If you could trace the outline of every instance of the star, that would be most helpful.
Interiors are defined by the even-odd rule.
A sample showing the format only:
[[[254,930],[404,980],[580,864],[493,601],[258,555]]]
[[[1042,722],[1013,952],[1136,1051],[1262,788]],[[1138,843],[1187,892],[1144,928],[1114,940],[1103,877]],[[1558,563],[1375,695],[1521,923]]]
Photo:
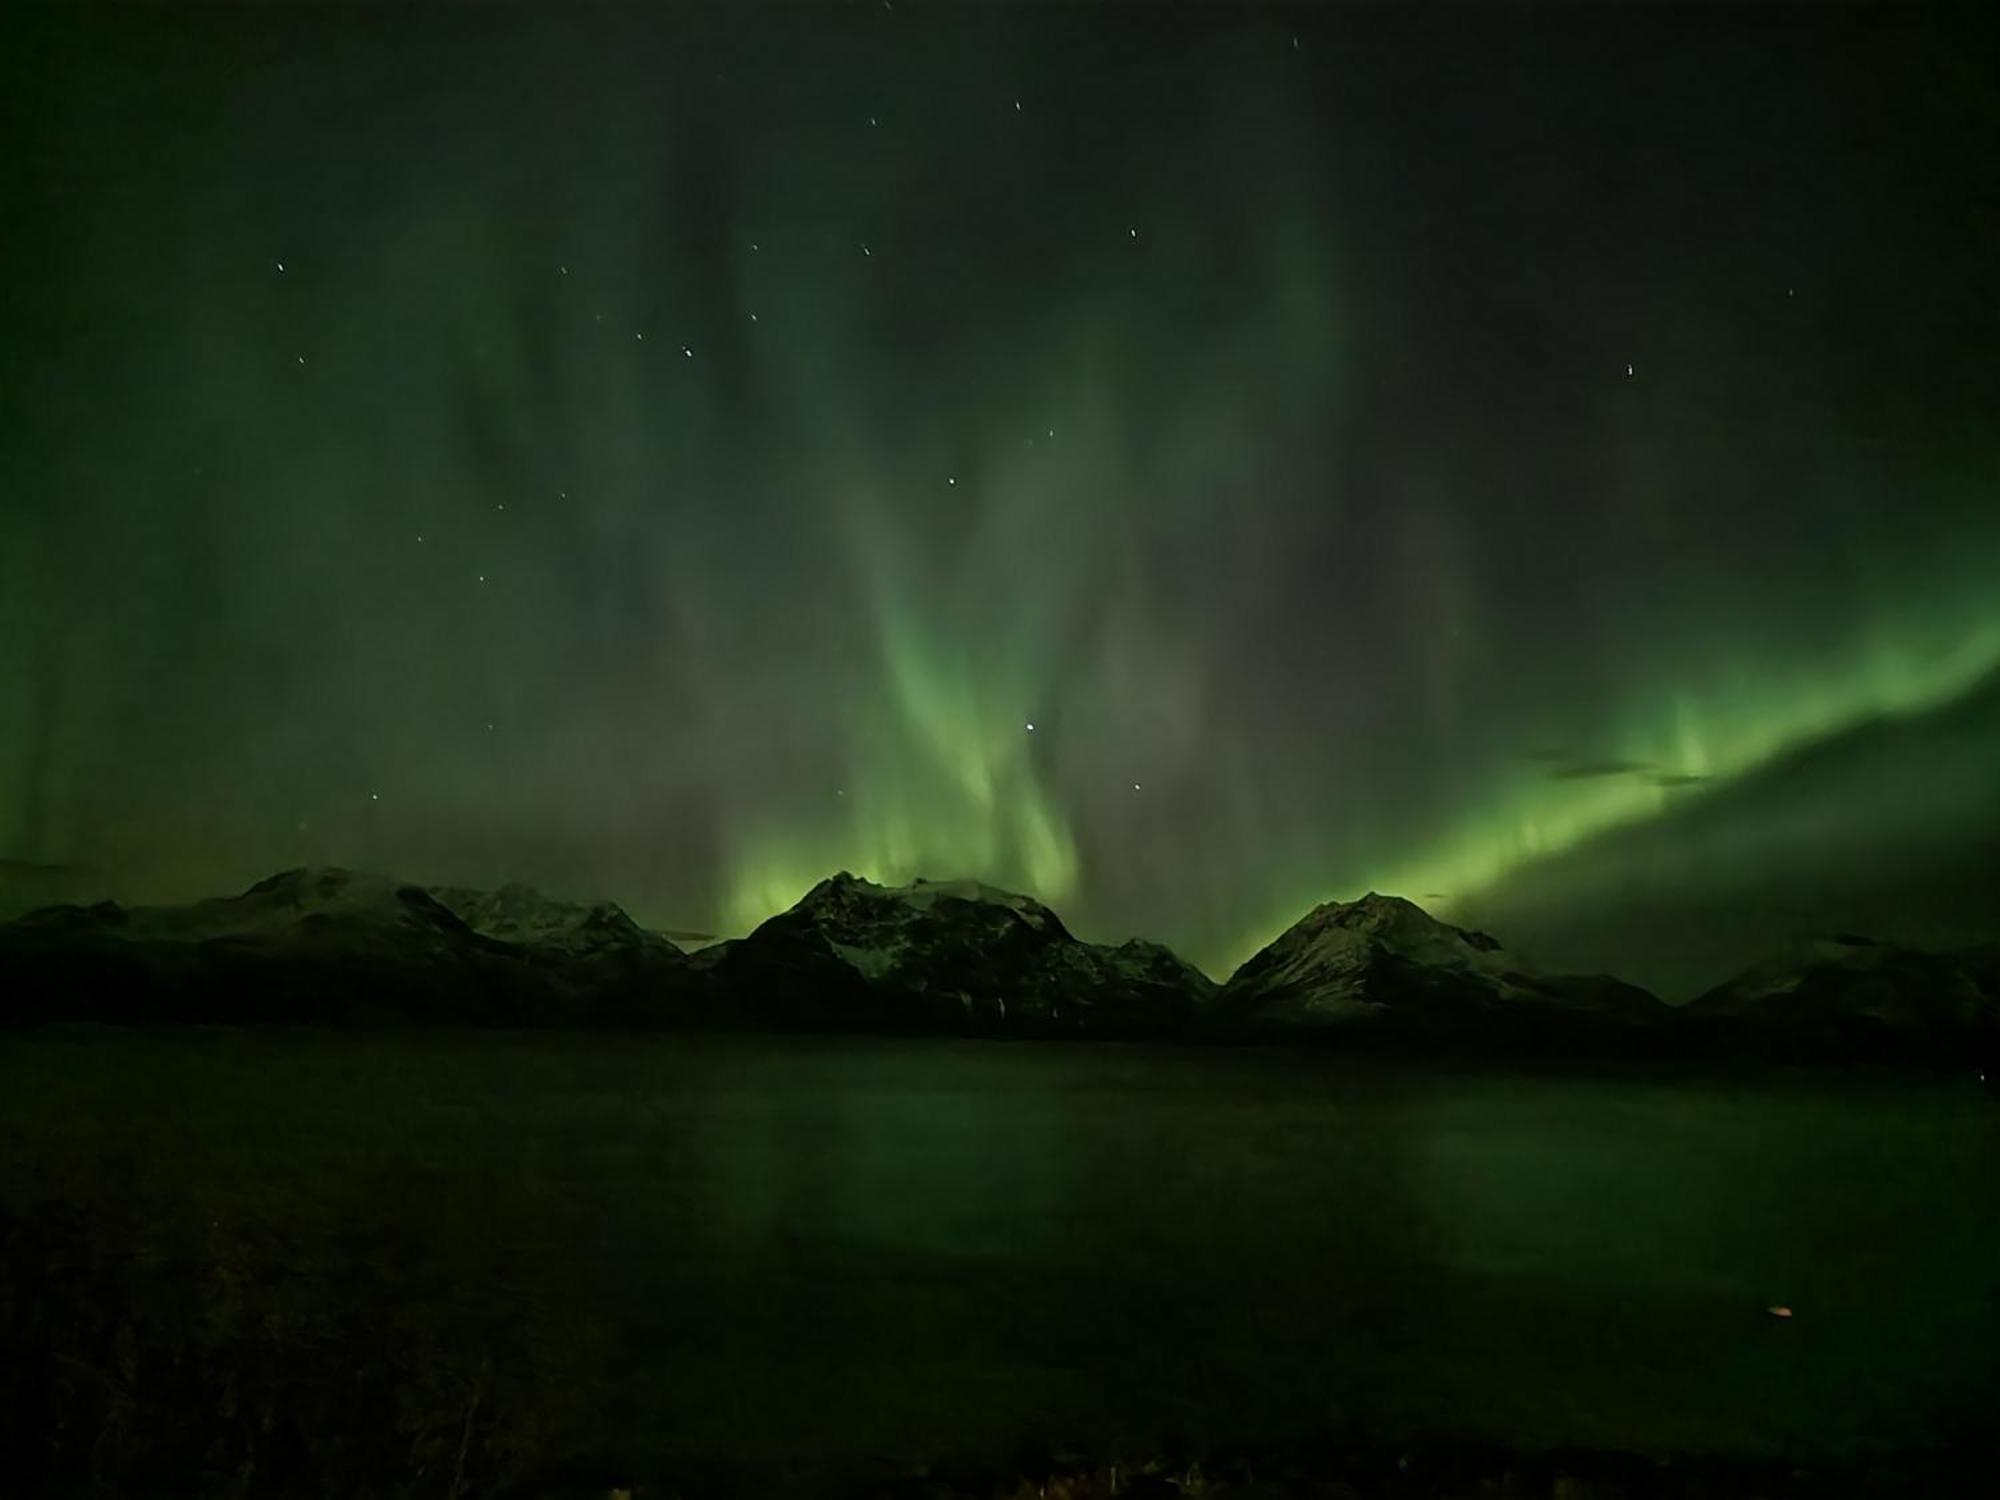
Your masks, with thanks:
[[[498,511],[504,512],[506,508],[504,502],[495,504]]]
[[[758,315],[753,312],[749,314],[750,321],[754,323],[758,322]]]
[[[564,276],[568,276],[568,269],[566,265],[559,266],[560,274]]]
[[[479,574],[476,581],[482,584],[487,581],[485,574]]]
[[[379,801],[379,793],[370,792],[370,801]]]
[[[872,252],[866,243],[862,242],[861,247],[864,256],[872,257]]]
[[[306,358],[302,355],[297,357],[297,363],[302,366],[306,364]]]
[[[1628,363],[1626,367],[1626,373],[1629,378],[1633,377],[1635,372],[1632,364]]]
[[[635,339],[643,342],[644,336],[643,332],[635,333]]]
[[[956,486],[956,480],[955,476],[948,476],[947,483],[952,486]]]
[[[425,539],[423,534],[417,534],[415,539],[419,544],[423,543]]]
[[[1129,237],[1136,240],[1137,236],[1136,226],[1129,229]]]
[[[276,268],[279,273],[285,272],[285,264],[281,261],[275,262]]]
[[[869,125],[872,127],[876,127],[878,122],[876,116],[869,116]]]
[[[1141,784],[1135,782],[1132,785],[1132,789],[1136,792],[1141,790]]]
[[[693,352],[690,346],[683,346],[683,351],[684,357],[691,358],[693,357]]]
[[[1027,732],[1034,732],[1036,727],[1032,720],[1026,723],[1025,728]]]
[[[1021,112],[1022,108],[1021,100],[1017,99],[1014,102],[1014,110],[1017,112]]]

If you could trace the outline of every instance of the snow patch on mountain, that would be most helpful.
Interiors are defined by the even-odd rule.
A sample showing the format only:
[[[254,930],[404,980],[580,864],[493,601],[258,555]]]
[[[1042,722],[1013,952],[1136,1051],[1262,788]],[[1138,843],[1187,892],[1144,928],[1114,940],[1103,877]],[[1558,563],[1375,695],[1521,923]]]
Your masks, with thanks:
[[[842,871],[814,886],[793,910],[829,911],[867,907],[882,909],[891,902],[913,913],[928,913],[943,899],[993,905],[1013,912],[1038,930],[1051,923],[1061,927],[1051,911],[1033,898],[969,879],[938,881],[919,878],[904,886],[885,886]]]
[[[1642,991],[1605,978],[1539,977],[1490,935],[1441,922],[1407,899],[1370,892],[1353,902],[1323,902],[1237,970],[1221,993],[1221,1005],[1240,1016],[1308,1023],[1341,1022],[1407,1009],[1439,1015],[1527,1005],[1574,1011],[1638,1015],[1659,1007]]]
[[[559,900],[521,883],[510,883],[492,891],[452,887],[432,887],[431,894],[481,935],[495,940],[585,957],[616,949],[656,948],[678,952],[667,939],[640,927],[616,903],[599,902],[586,905]]]

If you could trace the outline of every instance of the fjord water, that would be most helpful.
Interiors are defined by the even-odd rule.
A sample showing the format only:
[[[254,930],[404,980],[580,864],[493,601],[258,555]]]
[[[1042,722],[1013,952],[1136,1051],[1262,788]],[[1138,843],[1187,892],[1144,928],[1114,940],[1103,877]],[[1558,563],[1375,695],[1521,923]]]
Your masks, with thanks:
[[[1964,1437],[2000,1395],[2000,1107],[1970,1079],[1641,1069],[1552,1072],[1449,1070],[1320,1053],[959,1042],[415,1036],[183,1031],[17,1035],[0,1044],[0,1211],[21,1220],[61,1211],[97,1240],[180,1248],[116,1260],[136,1277],[204,1276],[203,1257],[283,1293],[299,1327],[374,1320],[383,1350],[416,1317],[427,1358],[495,1372],[493,1401],[547,1402],[550,1450],[583,1473],[808,1475],[1041,1447],[1104,1455],[1332,1433],[1831,1458]]]

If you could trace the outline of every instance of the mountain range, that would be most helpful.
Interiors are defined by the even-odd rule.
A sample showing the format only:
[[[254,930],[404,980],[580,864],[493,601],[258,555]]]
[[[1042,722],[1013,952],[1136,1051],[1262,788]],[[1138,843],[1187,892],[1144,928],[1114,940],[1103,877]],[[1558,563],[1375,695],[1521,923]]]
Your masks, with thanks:
[[[21,1025],[50,1021],[728,1028],[1030,1036],[1377,1042],[1439,1050],[1631,1055],[1738,1052],[1774,1058],[1986,1061],[2000,1055],[2000,948],[1938,954],[1844,937],[1760,965],[1680,1008],[1610,976],[1542,974],[1490,935],[1446,924],[1404,898],[1375,894],[1314,907],[1220,985],[1155,942],[1083,942],[1042,902],[969,880],[882,886],[841,872],[745,936],[689,953],[609,903],[575,905],[516,884],[490,890],[410,884],[336,868],[286,870],[234,895],[179,906],[57,905],[0,925],[0,1021]]]

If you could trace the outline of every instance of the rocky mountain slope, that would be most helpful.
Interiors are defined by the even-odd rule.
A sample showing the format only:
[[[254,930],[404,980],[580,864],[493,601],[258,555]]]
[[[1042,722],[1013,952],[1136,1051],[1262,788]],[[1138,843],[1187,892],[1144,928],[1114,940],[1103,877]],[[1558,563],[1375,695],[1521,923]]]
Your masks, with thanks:
[[[1503,1028],[1523,1029],[1636,1027],[1657,1024],[1668,1016],[1667,1007],[1646,992],[1606,976],[1547,976],[1532,972],[1493,937],[1440,922],[1406,899],[1370,893],[1352,902],[1327,902],[1312,910],[1237,970],[1216,998],[1216,1013],[1228,1023],[1269,1031],[1351,1028],[1489,1035]]]
[[[681,950],[664,936],[641,927],[615,903],[576,904],[551,898],[528,886],[512,882],[494,891],[442,886],[430,888],[429,894],[480,936],[530,949],[541,957],[590,964],[675,963],[685,958]]]
[[[713,960],[713,973],[747,1011],[780,1023],[809,1023],[841,1014],[875,1026],[1018,1034],[1172,1034],[1189,1029],[1215,986],[1205,976],[1158,944],[1135,941],[1112,947],[1078,941],[1051,910],[1031,898],[971,882],[918,882],[902,887],[883,887],[844,872],[819,883],[793,908],[770,919]]]
[[[234,895],[177,907],[57,906],[0,927],[0,968],[8,977],[4,1015],[11,1019],[340,1022],[377,1020],[448,1024],[644,1021],[658,1008],[686,999],[681,956],[671,944],[634,926],[615,907],[573,908],[515,886],[495,894],[439,891],[336,868],[286,870]]]
[[[1969,1060],[2000,1059],[2000,947],[1936,954],[1850,936],[1832,939],[1757,966],[1688,1003],[1681,1016],[1690,1034],[1741,1039],[1765,1052],[1883,1058],[1961,1049]]]
[[[1610,976],[1543,975],[1488,935],[1440,922],[1406,899],[1377,895],[1318,905],[1218,987],[1162,945],[1136,940],[1113,946],[1081,941],[1040,901],[969,881],[883,886],[840,873],[746,936],[689,954],[610,904],[574,905],[515,884],[494,891],[414,885],[334,868],[287,870],[234,895],[175,907],[59,906],[0,925],[0,1025],[52,1021],[445,1025],[854,1030],[941,1034],[1389,1042],[1425,1051],[1716,1056],[1926,1062],[1991,1069],[2000,1059],[2000,948],[1939,955],[1856,938],[1836,940],[1756,968],[1678,1010]]]

